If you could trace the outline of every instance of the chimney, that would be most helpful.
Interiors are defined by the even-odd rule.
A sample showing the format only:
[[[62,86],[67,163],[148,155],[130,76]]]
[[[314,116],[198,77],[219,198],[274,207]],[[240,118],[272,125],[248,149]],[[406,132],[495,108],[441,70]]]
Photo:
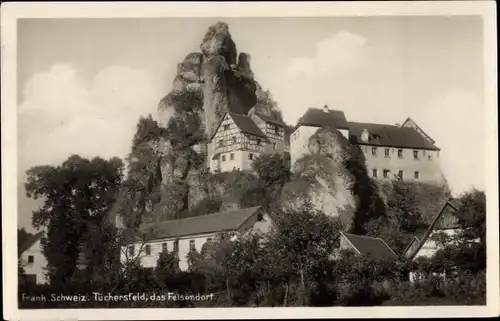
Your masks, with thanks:
[[[325,104],[323,107],[324,112],[328,113],[329,112],[329,108],[328,105]]]
[[[361,135],[361,140],[366,143],[369,141],[369,133],[367,129],[363,129]]]

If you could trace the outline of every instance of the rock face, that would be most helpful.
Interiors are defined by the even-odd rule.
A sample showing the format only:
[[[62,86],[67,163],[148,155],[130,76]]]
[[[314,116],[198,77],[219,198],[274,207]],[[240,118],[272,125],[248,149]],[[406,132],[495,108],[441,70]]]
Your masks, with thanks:
[[[220,22],[209,28],[200,46],[203,54],[202,59],[201,73],[204,84],[203,87],[206,134],[210,135],[221,118],[226,111],[230,111],[238,113],[247,113],[250,108],[256,103],[256,87],[253,77],[253,73],[250,68],[250,55],[241,52],[237,61],[237,55],[236,46],[230,35],[228,25]]]
[[[283,187],[281,198],[281,204],[284,209],[299,206],[305,202],[311,202],[314,208],[322,211],[328,215],[337,216],[344,215],[347,210],[355,207],[355,200],[351,192],[353,178],[344,165],[345,161],[350,157],[349,152],[349,143],[342,134],[333,128],[321,128],[309,139],[309,154],[298,160],[294,172],[294,178]],[[341,217],[346,225],[353,217]]]
[[[186,211],[210,199],[221,199],[223,209],[238,208],[238,197],[228,196],[227,182],[215,180],[206,173],[202,161],[208,147],[208,138],[226,111],[246,114],[257,102],[256,90],[262,90],[255,81],[250,65],[251,57],[246,53],[238,53],[226,23],[219,22],[209,27],[200,45],[201,52],[189,53],[177,67],[177,73],[173,81],[173,89],[159,102],[157,115],[159,126],[166,129],[169,134],[162,138],[158,152],[161,156],[161,200],[155,207],[154,212],[160,212],[164,218],[174,218],[176,213]],[[178,146],[176,140],[182,140],[182,137],[189,137],[190,141],[184,142],[185,146]],[[198,135],[197,131],[201,131],[203,135]]]

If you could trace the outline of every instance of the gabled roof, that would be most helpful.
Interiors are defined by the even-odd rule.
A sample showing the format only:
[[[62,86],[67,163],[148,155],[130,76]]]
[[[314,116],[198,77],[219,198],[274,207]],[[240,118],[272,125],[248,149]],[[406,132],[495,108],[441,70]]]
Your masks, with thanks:
[[[410,244],[406,248],[402,255],[412,260],[420,250],[434,230],[439,229],[452,229],[457,228],[456,224],[456,220],[450,219],[444,216],[446,214],[450,214],[453,216],[452,212],[457,212],[457,204],[450,198],[443,206],[439,213],[436,216],[423,236],[418,239],[417,238],[418,244],[417,246],[412,246],[416,238],[414,238]]]
[[[402,123],[401,127],[405,127],[407,123],[411,123],[414,124],[418,131],[420,131],[422,135],[424,135],[430,142],[434,144],[435,142],[435,140],[433,139],[419,126],[418,125],[414,120],[409,117]]]
[[[342,232],[341,234],[345,237],[354,248],[362,255],[371,257],[375,259],[396,259],[397,255],[393,251],[381,238],[377,238],[361,235],[356,235]]]
[[[432,150],[440,150],[439,148],[425,138],[416,130],[412,128],[381,124],[349,122],[349,138],[351,142],[355,144],[402,148],[408,148]],[[361,141],[361,134],[364,129],[368,131],[370,138],[368,142]]]
[[[249,116],[234,113],[230,112],[226,112],[220,121],[217,127],[211,135],[211,140],[214,137],[223,121],[228,114],[232,119],[238,128],[244,133],[255,135],[260,137],[267,138],[265,134],[262,131]]]
[[[154,239],[177,237],[201,234],[210,233],[215,233],[227,231],[236,231],[243,224],[254,215],[258,213],[261,208],[261,206],[235,210],[205,215],[200,216],[145,225],[141,226],[141,231],[147,234],[149,238]]]
[[[28,237],[18,249],[18,253],[21,254],[33,246],[36,242],[40,240],[44,234],[44,232],[42,231],[32,235],[34,234],[29,235]]]
[[[254,114],[266,122],[272,123],[281,126],[285,126],[285,124],[284,122],[273,118],[262,113],[256,111]]]
[[[296,129],[302,126],[322,127],[333,126],[338,129],[349,129],[349,126],[343,111],[334,110],[330,110],[326,111],[324,109],[314,108],[308,108],[304,115],[300,118],[295,128]]]

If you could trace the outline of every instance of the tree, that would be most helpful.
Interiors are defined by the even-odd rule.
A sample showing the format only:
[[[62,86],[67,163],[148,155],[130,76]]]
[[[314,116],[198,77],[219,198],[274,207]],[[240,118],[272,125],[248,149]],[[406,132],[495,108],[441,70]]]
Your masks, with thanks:
[[[178,254],[174,252],[163,251],[158,258],[157,265],[155,269],[155,275],[157,280],[161,286],[165,286],[169,289],[176,287],[174,282],[176,275],[180,272],[179,265],[179,261]]]
[[[97,157],[89,160],[73,154],[61,166],[39,166],[31,168],[27,172],[28,179],[25,186],[28,197],[44,199],[44,206],[33,212],[32,224],[36,228],[47,227],[47,235],[42,238],[43,251],[48,261],[48,270],[51,281],[58,282],[65,282],[70,279],[74,272],[84,236],[92,230],[99,230],[98,226],[104,221],[111,206],[114,202],[123,174],[123,162],[117,158],[107,160]],[[96,257],[101,253],[95,252]]]
[[[252,162],[252,169],[256,171],[257,175],[266,191],[270,192],[274,194],[277,190],[279,192],[285,183],[289,181],[291,174],[289,170],[285,165],[285,161],[282,155],[275,153],[277,154],[265,154],[258,157]]]
[[[457,199],[458,202],[458,206],[456,215],[458,219],[458,223],[461,227],[461,231],[458,235],[458,238],[463,242],[468,243],[473,241],[479,239],[481,245],[485,248],[486,246],[486,197],[484,192],[474,189],[473,189],[464,193]]]
[[[305,285],[310,281],[316,266],[329,259],[339,245],[339,234],[341,227],[341,223],[321,212],[314,210],[311,204],[306,202],[302,207],[294,210],[289,210],[275,215],[275,225],[269,237],[269,242],[267,243],[268,253],[272,255],[273,261],[279,264],[279,269],[285,276],[287,290],[291,282],[296,281],[299,286],[299,301],[303,304],[307,304],[306,301]]]
[[[386,211],[384,215],[374,220],[368,221],[364,226],[368,233],[367,234],[384,239],[388,244],[396,253],[400,253],[409,243],[416,232],[425,230],[428,226],[423,216],[421,204],[426,201],[418,198],[414,183],[399,179],[391,181],[389,191],[387,197]]]

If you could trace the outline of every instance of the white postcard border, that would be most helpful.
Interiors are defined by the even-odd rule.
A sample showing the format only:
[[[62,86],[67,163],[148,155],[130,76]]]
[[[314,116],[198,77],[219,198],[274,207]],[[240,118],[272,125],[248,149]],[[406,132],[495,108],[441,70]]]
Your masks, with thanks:
[[[2,169],[3,281],[4,319],[15,320],[87,319],[92,320],[119,319],[127,320],[158,319],[298,318],[399,317],[454,317],[493,316],[499,314],[499,236],[497,227],[499,222],[498,189],[498,159],[497,88],[496,3],[492,1],[450,1],[318,2],[307,1],[290,3],[273,2],[249,3],[206,2],[200,3],[105,2],[17,3],[3,3],[1,7],[2,75],[1,79],[2,87]],[[482,15],[484,24],[485,100],[486,110],[486,163],[484,169],[487,180],[486,188],[487,200],[487,250],[487,306],[378,307],[284,308],[207,308],[185,309],[75,309],[19,310],[17,296],[17,256],[16,252],[17,202],[17,127],[16,109],[17,77],[16,71],[17,61],[17,19],[24,18],[119,18],[214,17],[254,17],[387,16],[392,15]]]

